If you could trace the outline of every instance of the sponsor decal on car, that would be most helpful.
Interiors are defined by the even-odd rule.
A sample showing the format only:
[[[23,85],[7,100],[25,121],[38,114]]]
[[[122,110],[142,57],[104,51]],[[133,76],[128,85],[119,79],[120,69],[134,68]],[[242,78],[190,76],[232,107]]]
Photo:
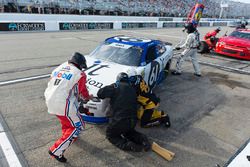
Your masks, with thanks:
[[[94,76],[98,75],[100,74],[95,72],[100,71],[100,69],[106,68],[110,68],[109,67],[108,65],[102,65],[97,63],[95,64],[94,64],[91,66],[85,69],[84,72],[88,72],[86,73],[91,76],[91,75]]]
[[[87,80],[87,84],[88,84],[95,87],[99,88],[99,89],[103,87],[103,83],[97,81],[92,79],[93,78],[88,78]]]
[[[115,47],[119,48],[128,49],[132,47],[132,45],[123,44],[119,43],[112,43],[109,45]]]

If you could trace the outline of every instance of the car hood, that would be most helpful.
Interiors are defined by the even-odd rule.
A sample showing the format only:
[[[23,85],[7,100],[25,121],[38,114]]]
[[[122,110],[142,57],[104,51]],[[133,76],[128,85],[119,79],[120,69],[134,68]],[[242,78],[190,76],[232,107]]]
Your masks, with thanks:
[[[109,85],[116,82],[116,78],[119,73],[121,72],[125,72],[130,68],[134,68],[131,66],[127,66],[111,62],[110,62],[99,60],[96,59],[88,56],[85,56],[87,62],[87,66],[88,68],[84,71],[87,76],[87,86],[90,94],[94,94],[92,95],[96,96],[97,92],[100,88],[102,88],[107,85]]]
[[[226,36],[228,37],[224,37],[220,38],[221,39],[218,41],[222,42],[222,41],[226,43],[227,44],[238,46],[245,47],[250,47],[250,40],[240,38],[232,37]]]

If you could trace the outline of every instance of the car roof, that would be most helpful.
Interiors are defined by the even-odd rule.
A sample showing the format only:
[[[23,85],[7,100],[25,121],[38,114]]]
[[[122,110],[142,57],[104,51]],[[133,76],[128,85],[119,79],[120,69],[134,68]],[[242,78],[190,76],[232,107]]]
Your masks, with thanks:
[[[147,48],[148,46],[155,45],[160,43],[162,42],[158,40],[146,39],[148,38],[143,38],[128,36],[120,35],[122,36],[116,36],[108,38],[105,40],[106,42],[113,43],[125,44],[139,47],[143,49]]]

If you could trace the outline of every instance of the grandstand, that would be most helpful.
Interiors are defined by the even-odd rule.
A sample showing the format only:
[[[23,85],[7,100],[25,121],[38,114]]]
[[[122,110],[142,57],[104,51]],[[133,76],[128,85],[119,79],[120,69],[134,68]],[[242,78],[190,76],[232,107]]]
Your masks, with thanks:
[[[55,14],[71,14],[94,15],[112,15],[135,16],[152,16],[185,17],[191,8],[196,2],[193,0],[0,0],[0,12],[23,13]],[[230,1],[229,6],[224,13],[226,18],[235,18],[239,16],[249,18],[250,14],[247,10],[250,8],[250,4],[238,3]],[[220,1],[216,0],[204,0],[205,8],[204,13],[204,17],[218,18],[220,14]]]

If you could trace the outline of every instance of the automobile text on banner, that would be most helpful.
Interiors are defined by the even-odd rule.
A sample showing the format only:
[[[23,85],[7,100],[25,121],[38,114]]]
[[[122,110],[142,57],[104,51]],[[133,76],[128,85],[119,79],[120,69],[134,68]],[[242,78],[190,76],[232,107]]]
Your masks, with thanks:
[[[105,22],[91,23],[87,22],[89,23],[73,22],[63,22],[59,23],[59,29],[62,30],[81,30],[98,29],[113,29],[113,23],[109,22]]]
[[[0,31],[45,31],[45,23],[37,22],[11,22],[7,23],[0,23]]]

